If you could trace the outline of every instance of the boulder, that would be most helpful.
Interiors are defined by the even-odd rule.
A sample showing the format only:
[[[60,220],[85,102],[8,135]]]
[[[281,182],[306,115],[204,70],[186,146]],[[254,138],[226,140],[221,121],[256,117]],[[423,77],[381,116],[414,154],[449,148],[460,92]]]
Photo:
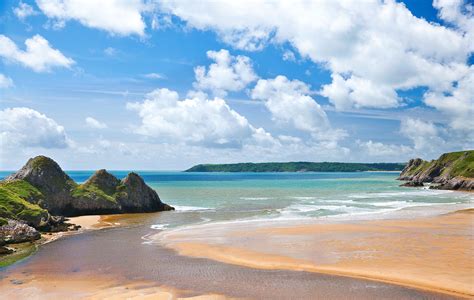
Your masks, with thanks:
[[[40,233],[34,228],[30,226],[23,222],[15,220],[9,219],[7,224],[0,226],[0,239],[5,243],[18,243],[37,240],[41,237]]]
[[[422,187],[424,186],[423,182],[417,181],[409,181],[407,182],[406,182],[400,185],[400,186],[407,187]]]

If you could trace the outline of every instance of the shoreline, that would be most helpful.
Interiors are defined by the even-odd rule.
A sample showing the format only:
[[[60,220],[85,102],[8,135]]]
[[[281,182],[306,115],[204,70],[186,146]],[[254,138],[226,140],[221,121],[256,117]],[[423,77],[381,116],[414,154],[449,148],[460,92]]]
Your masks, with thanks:
[[[356,220],[351,222],[321,223],[293,225],[287,227],[275,225],[271,226],[265,225],[239,230],[236,226],[219,224],[214,228],[210,225],[196,228],[165,231],[152,236],[151,240],[176,251],[181,255],[210,259],[225,263],[261,269],[304,271],[371,280],[463,297],[473,297],[474,289],[470,284],[474,281],[474,262],[471,258],[474,253],[471,243],[473,232],[474,208],[469,208],[427,217],[416,217],[412,219],[388,219],[369,221]],[[431,248],[447,249],[444,254],[438,249],[435,255],[427,253]],[[400,250],[405,256],[394,253],[390,246]],[[452,237],[454,233],[463,234],[462,238]],[[339,257],[327,255],[335,251]],[[437,225],[440,221],[447,229]],[[430,240],[430,234],[438,235]],[[358,247],[350,244],[362,244]],[[462,251],[467,252],[457,257]],[[358,238],[350,238],[351,234]],[[384,239],[383,235],[391,236]],[[418,251],[414,255],[411,251]],[[409,246],[404,247],[403,242]]]
[[[121,226],[120,222],[111,222],[107,220],[114,218],[112,217],[116,215],[86,215],[88,216],[69,217],[66,221],[76,225],[82,226],[77,230],[53,232],[40,232],[41,236],[38,240],[31,242],[25,242],[13,244],[9,244],[8,246],[16,251],[1,257],[0,255],[0,268],[8,267],[25,259],[35,254],[41,246],[71,235],[81,234],[87,231]]]
[[[215,236],[208,236],[209,228],[198,234],[195,228],[188,232],[182,228],[165,230],[151,236],[151,241],[173,250],[184,257],[209,259],[226,264],[246,267],[254,269],[300,271],[344,277],[397,285],[403,287],[465,298],[473,297],[474,291],[457,286],[450,287],[423,281],[423,277],[409,277],[402,270],[397,274],[383,274],[393,268],[393,264],[380,265],[380,260],[371,271],[356,264],[334,264],[338,257],[324,257],[324,253],[331,253],[331,249],[341,256],[341,246],[333,242],[341,237],[341,233],[352,235],[367,235],[366,240],[373,234],[393,234],[403,228],[430,228],[429,220],[438,221],[445,219],[443,224],[460,225],[452,222],[460,216],[467,217],[471,224],[474,217],[474,208],[446,212],[433,216],[418,216],[408,215],[410,219],[396,219],[339,221],[318,220],[314,224],[303,222],[298,225],[284,226],[257,226],[250,224],[243,235],[241,230],[228,230],[220,224],[208,224],[201,227],[220,227],[217,233],[220,239],[228,239],[231,243],[222,245],[216,244],[212,240]],[[70,218],[69,222],[82,226],[81,230],[51,234],[51,238],[42,242],[40,246],[65,237],[106,228],[140,224],[140,220],[146,214],[96,215]],[[135,295],[149,294],[151,298],[156,297],[166,299],[178,297],[175,293],[169,293],[176,289],[152,283],[149,289],[135,290],[129,287],[142,285],[132,280],[124,280],[113,284],[113,288],[104,290],[103,296],[120,291]],[[267,253],[266,248],[275,248],[275,244],[262,244],[255,249],[255,239],[259,240],[263,237],[278,239],[286,244],[297,243],[292,247],[302,252],[315,250],[322,263],[317,264],[303,257],[293,257],[289,254]],[[299,242],[309,243],[304,238],[315,234],[320,236],[329,235],[333,241],[332,246],[299,248]],[[54,277],[50,278],[63,289],[67,289],[68,282]],[[79,271],[77,281],[87,285],[88,275]],[[48,280],[45,276],[44,281],[40,278],[36,278],[37,284],[47,290]],[[362,249],[366,251],[375,244],[362,244],[361,249],[345,249],[358,253]],[[199,295],[206,299],[226,299],[221,295]],[[239,241],[245,240],[245,246],[233,245],[233,239]],[[390,245],[386,240],[382,240],[382,245]],[[436,247],[440,244],[429,243],[429,246]],[[93,289],[94,284],[90,283],[89,289]],[[473,236],[472,227],[468,235]],[[342,241],[348,238],[343,234]],[[349,262],[355,257],[348,257]],[[370,259],[364,263],[371,264]]]

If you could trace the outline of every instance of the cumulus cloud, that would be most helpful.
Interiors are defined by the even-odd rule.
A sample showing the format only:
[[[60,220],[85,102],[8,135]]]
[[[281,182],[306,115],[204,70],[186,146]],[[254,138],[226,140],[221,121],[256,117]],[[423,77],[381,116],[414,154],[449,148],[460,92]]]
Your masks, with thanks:
[[[310,132],[316,131],[320,129],[325,129],[329,126],[326,114],[319,104],[308,95],[310,89],[306,84],[298,80],[289,80],[284,76],[280,75],[272,79],[260,79],[252,91],[250,96],[254,99],[265,100],[265,105],[271,113],[274,120],[285,124],[289,124],[298,129]]]
[[[95,119],[91,117],[87,117],[85,120],[87,127],[97,129],[102,129],[107,128],[107,126],[106,124]]]
[[[4,88],[8,88],[13,86],[13,80],[5,75],[0,73],[0,89]]]
[[[8,108],[0,111],[0,134],[2,147],[10,148],[11,147],[31,147],[54,148],[67,148],[69,142],[64,128],[51,118],[32,109],[24,107],[16,107],[14,108]]]
[[[203,3],[192,1],[169,0],[161,2],[161,9],[184,20],[188,26],[202,30],[214,30],[228,43],[235,47],[250,50],[259,50],[269,42],[282,44],[289,43],[303,57],[324,66],[332,73],[334,81],[320,91],[338,108],[355,107],[375,107],[386,108],[400,105],[400,100],[397,96],[397,91],[425,86],[434,91],[444,91],[450,88],[451,84],[464,76],[468,70],[465,62],[472,51],[472,40],[466,32],[468,25],[461,25],[472,20],[472,11],[462,9],[460,1],[450,1],[455,3],[456,11],[454,15],[441,10],[441,14],[459,24],[458,28],[450,28],[426,21],[413,15],[404,4],[393,0],[385,1],[267,1],[263,0],[249,1],[208,1]],[[446,10],[448,1],[437,1],[440,7]]]
[[[208,90],[213,92],[214,94],[222,97],[226,95],[228,91],[239,91],[245,88],[250,83],[257,79],[257,75],[254,73],[250,59],[245,56],[231,56],[228,50],[222,49],[219,51],[208,51],[207,56],[214,61],[207,69],[205,66],[199,66],[194,69],[196,80],[194,87],[199,90]]]
[[[345,79],[340,74],[332,74],[332,84],[324,85],[321,91],[321,95],[326,96],[333,105],[338,109],[342,110],[354,107],[358,108],[367,107],[384,108],[397,107],[400,101],[395,90],[389,86],[385,85],[376,85],[374,82],[355,76]]]
[[[335,146],[337,141],[345,135],[344,131],[331,128],[329,121],[325,112],[317,102],[313,98],[309,96],[310,90],[306,84],[297,80],[289,80],[284,76],[280,75],[272,79],[259,79],[251,94],[252,99],[256,99],[263,100],[267,108],[270,112],[273,120],[284,125],[289,125],[296,129],[310,133],[313,138],[317,140],[329,142]]]
[[[454,129],[466,131],[470,132],[473,136],[474,122],[474,66],[471,66],[469,73],[458,81],[456,86],[452,88],[452,90],[447,93],[435,92],[430,92],[424,95],[424,100],[426,104],[433,107],[446,114],[450,119],[450,126]]]
[[[17,19],[23,20],[30,16],[36,15],[39,13],[38,12],[34,10],[34,8],[30,5],[26,3],[20,2],[18,6],[13,9],[14,14],[19,18]]]
[[[49,18],[56,22],[56,27],[62,27],[66,21],[75,20],[85,26],[106,31],[113,35],[125,36],[134,34],[144,37],[146,25],[141,14],[149,9],[143,1],[139,0],[122,1],[120,0],[103,0],[99,1],[89,0],[36,0],[39,9]]]
[[[46,72],[55,67],[63,67],[68,68],[75,63],[72,59],[65,56],[58,50],[51,47],[48,41],[38,34],[30,38],[25,41],[26,49],[24,50],[19,49],[15,43],[9,38],[4,35],[0,35],[0,56],[9,61],[19,63],[31,69],[36,72]]]
[[[404,145],[386,144],[379,142],[375,142],[371,140],[364,142],[357,140],[356,143],[362,152],[367,156],[371,158],[377,157],[387,159],[391,161],[395,161],[400,158],[405,159],[407,155],[408,157],[413,156],[413,150],[411,147]]]
[[[402,120],[400,127],[400,132],[412,141],[414,145],[414,149],[419,151],[420,150],[432,151],[434,149],[438,149],[443,148],[445,142],[439,135],[439,129],[433,123],[424,121],[419,119],[405,118],[407,119]]]
[[[163,142],[182,143],[209,147],[236,148],[241,148],[245,142],[263,142],[272,136],[267,135],[263,129],[254,128],[247,119],[230,108],[222,98],[207,99],[195,97],[188,99],[180,100],[177,92],[164,88],[155,90],[148,94],[143,102],[128,103],[126,108],[138,112],[142,122],[138,127],[134,128],[134,132]]]
[[[470,44],[472,52],[474,49],[474,5],[466,0],[465,4],[463,0],[433,0],[433,6],[439,10],[438,16],[445,21],[455,25],[462,31],[466,33],[467,38],[472,42]]]

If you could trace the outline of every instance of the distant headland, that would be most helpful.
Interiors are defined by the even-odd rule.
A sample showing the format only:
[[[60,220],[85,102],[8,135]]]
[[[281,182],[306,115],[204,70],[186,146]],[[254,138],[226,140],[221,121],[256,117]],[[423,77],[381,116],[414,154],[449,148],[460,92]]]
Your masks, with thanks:
[[[245,163],[223,164],[199,164],[188,169],[184,172],[352,172],[375,171],[402,171],[406,164],[404,163],[353,163],[331,162],[269,162],[267,163]]]

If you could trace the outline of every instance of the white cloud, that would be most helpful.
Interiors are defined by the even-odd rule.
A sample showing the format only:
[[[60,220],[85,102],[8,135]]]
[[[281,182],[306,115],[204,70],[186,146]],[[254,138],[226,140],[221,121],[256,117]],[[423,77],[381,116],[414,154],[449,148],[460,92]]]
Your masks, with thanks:
[[[13,81],[12,79],[8,77],[3,74],[0,73],[0,89],[4,88],[8,88],[14,86]]]
[[[419,119],[405,118],[407,119],[402,120],[400,127],[400,132],[405,136],[413,141],[414,145],[414,149],[419,151],[422,150],[430,151],[430,152],[434,149],[439,149],[443,147],[445,143],[443,139],[439,137],[439,131],[437,127],[432,123],[423,121]]]
[[[158,73],[147,73],[149,74],[144,74],[143,76],[150,79],[166,79],[166,76],[162,74]]]
[[[366,107],[384,108],[397,107],[400,101],[395,90],[389,86],[383,85],[375,85],[372,81],[363,79],[355,76],[345,79],[340,74],[332,74],[332,84],[324,85],[321,91],[321,95],[327,97],[336,108],[341,110],[345,109],[349,109],[353,107],[359,108]]]
[[[48,41],[38,34],[30,38],[25,41],[26,48],[24,51],[19,49],[15,43],[9,38],[4,35],[0,35],[0,56],[5,58],[8,61],[19,63],[31,69],[36,72],[46,72],[55,67],[63,67],[68,68],[75,63],[72,59],[66,57],[58,50],[51,47]]]
[[[434,91],[444,91],[450,88],[452,82],[461,79],[467,72],[466,60],[472,50],[472,40],[464,29],[449,28],[415,17],[404,4],[393,0],[383,1],[298,1],[294,2],[257,0],[253,1],[209,1],[203,2],[171,0],[161,2],[161,9],[165,12],[173,14],[186,22],[188,26],[202,30],[214,30],[227,42],[235,47],[250,50],[261,49],[269,42],[282,44],[289,43],[301,56],[328,68],[336,81],[321,91],[339,108],[346,107],[394,107],[400,104],[396,91],[425,86]],[[456,22],[461,25],[461,19],[472,21],[471,13],[462,13],[457,4]]]
[[[283,54],[282,58],[284,59],[282,60],[289,61],[296,61],[296,58],[294,52],[290,51],[291,50],[286,50]]]
[[[256,99],[263,100],[267,108],[270,112],[273,120],[284,125],[289,125],[297,129],[310,133],[315,140],[324,141],[332,144],[335,148],[337,141],[345,136],[344,131],[331,128],[329,121],[325,112],[317,102],[313,98],[309,96],[310,90],[306,84],[297,80],[289,80],[284,76],[280,75],[272,79],[260,79],[252,91],[251,94],[252,99]]]
[[[223,99],[217,98],[213,99],[193,98],[180,100],[177,92],[166,89],[157,89],[146,95],[144,102],[127,103],[127,108],[138,112],[142,122],[133,132],[153,138],[160,142],[182,143],[209,147],[240,148],[244,144],[255,138],[261,141],[268,137],[263,130],[254,128],[247,119],[230,108]]]
[[[458,81],[456,86],[449,93],[431,92],[425,94],[424,100],[426,104],[435,108],[449,116],[450,120],[450,125],[453,129],[469,131],[473,136],[474,134],[474,66],[471,66],[469,73]]]
[[[88,27],[104,30],[113,35],[127,36],[135,34],[144,37],[146,25],[141,14],[149,9],[146,4],[139,0],[130,0],[126,1],[116,0],[103,0],[99,1],[91,0],[36,0],[37,5],[46,16],[60,25],[56,27],[63,27],[66,21],[75,20]]]
[[[222,49],[219,51],[208,51],[207,56],[215,62],[207,68],[203,66],[199,66],[194,69],[196,80],[194,87],[200,90],[210,90],[216,95],[223,97],[227,94],[227,91],[239,91],[245,88],[250,83],[256,80],[257,77],[253,70],[251,62],[249,58],[245,56],[232,56],[226,49]]]
[[[91,117],[88,117],[84,120],[86,121],[86,125],[91,128],[98,129],[102,129],[107,128],[107,126],[106,124],[95,119]]]
[[[114,56],[118,53],[117,49],[116,49],[112,47],[108,47],[104,49],[104,53],[108,56]]]
[[[413,156],[413,150],[411,147],[403,145],[386,144],[379,142],[374,142],[371,140],[364,142],[357,140],[356,143],[362,152],[367,156],[371,158],[376,157],[383,158],[392,161],[397,161],[395,160],[403,161],[407,157]],[[398,159],[403,158],[402,160]]]
[[[33,7],[25,3],[21,2],[20,2],[18,6],[13,9],[14,14],[19,18],[17,19],[23,20],[28,17],[31,16],[39,14],[37,13],[39,12],[35,11]]]
[[[59,125],[56,121],[32,109],[24,107],[16,107],[14,108],[8,108],[0,111],[0,134],[2,147],[9,148],[35,147],[50,148],[66,148],[69,142],[63,126]]]
[[[468,1],[458,0],[433,0],[433,6],[439,10],[438,16],[445,21],[453,24],[466,33],[467,38],[471,41],[470,43],[471,51],[474,51],[474,5]]]

